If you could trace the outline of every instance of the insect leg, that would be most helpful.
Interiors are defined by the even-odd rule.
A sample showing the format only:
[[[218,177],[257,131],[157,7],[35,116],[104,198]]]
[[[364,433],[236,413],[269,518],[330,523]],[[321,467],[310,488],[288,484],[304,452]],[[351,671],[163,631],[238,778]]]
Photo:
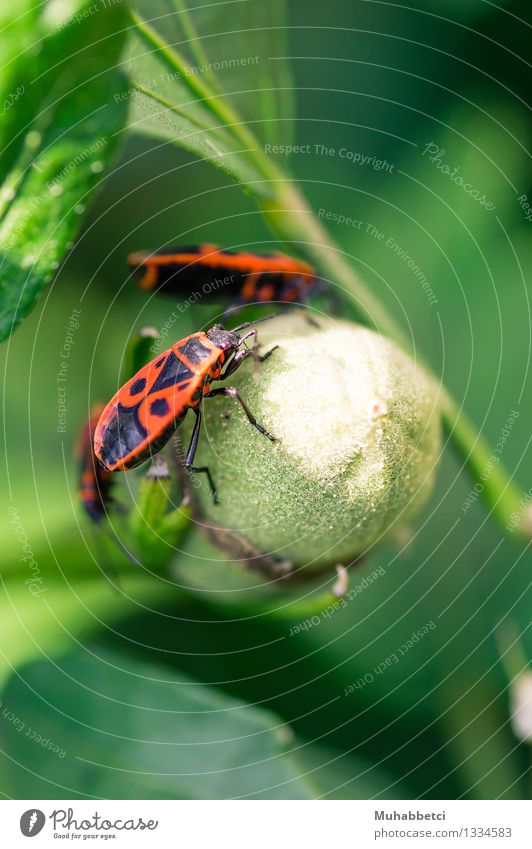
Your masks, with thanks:
[[[223,373],[219,376],[218,380],[224,380],[235,372],[246,358],[250,356],[257,362],[263,362],[280,346],[276,345],[269,350],[263,355],[259,355],[256,351],[245,348],[237,352],[226,367]]]
[[[262,362],[269,358],[274,351],[279,348],[279,345],[275,345],[264,354],[262,355],[257,355],[258,359],[257,361]]]
[[[201,467],[197,467],[193,465],[194,459],[196,453],[201,425],[202,416],[200,408],[194,408],[196,419],[190,443],[185,459],[185,469],[192,472],[203,473],[207,476],[208,483],[214,503],[218,503],[219,499],[217,493],[209,468],[205,466]]]
[[[252,348],[249,355],[253,357],[255,363],[256,363],[262,360],[258,354],[258,347],[259,343],[257,330],[254,328],[244,335],[241,339],[240,345],[244,345],[246,339],[253,337],[253,343]]]
[[[276,441],[275,437],[271,435],[268,431],[258,423],[235,387],[220,387],[210,391],[206,397],[212,397],[218,395],[223,395],[229,397],[236,398],[239,402],[249,422],[262,434],[268,438],[272,442]]]
[[[263,355],[259,355],[258,352],[259,341],[256,329],[253,329],[244,335],[241,339],[240,344],[244,343],[246,339],[252,336],[254,337],[253,341],[253,345],[252,349],[248,352],[253,358],[257,362],[262,362],[268,358],[268,357],[280,346],[276,345]],[[242,356],[241,359],[245,359]]]
[[[240,340],[240,345],[243,345],[248,338],[253,337],[253,351],[258,347],[258,332],[255,327],[244,335]]]
[[[218,379],[220,380],[224,380],[236,371],[241,364],[247,357],[251,355],[251,351],[248,349],[242,349],[237,352],[221,374]]]

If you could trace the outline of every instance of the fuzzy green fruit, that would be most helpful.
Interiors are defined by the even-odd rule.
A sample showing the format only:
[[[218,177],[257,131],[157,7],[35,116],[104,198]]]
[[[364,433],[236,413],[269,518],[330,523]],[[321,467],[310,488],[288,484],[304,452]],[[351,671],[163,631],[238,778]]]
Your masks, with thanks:
[[[367,329],[345,321],[319,317],[320,328],[313,328],[302,315],[284,316],[258,328],[262,351],[276,344],[280,346],[264,364],[255,365],[250,359],[227,382],[236,386],[259,422],[278,439],[273,444],[249,424],[237,401],[225,397],[209,399],[204,403],[204,427],[194,465],[209,467],[219,494],[219,505],[214,505],[202,474],[192,480],[203,516],[209,525],[234,531],[258,551],[300,566],[315,568],[354,560],[385,535],[391,527],[410,517],[422,506],[430,492],[440,449],[440,427],[434,389],[424,371],[390,341]],[[184,438],[189,436],[191,422],[187,422]]]

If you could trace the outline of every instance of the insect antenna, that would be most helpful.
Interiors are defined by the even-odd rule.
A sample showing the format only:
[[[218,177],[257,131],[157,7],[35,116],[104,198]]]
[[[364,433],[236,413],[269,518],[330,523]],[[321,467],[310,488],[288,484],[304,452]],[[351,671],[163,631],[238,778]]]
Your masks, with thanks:
[[[270,315],[246,322],[236,327],[231,330],[232,333],[236,333],[253,325],[266,321],[270,320],[284,313],[272,313]]]

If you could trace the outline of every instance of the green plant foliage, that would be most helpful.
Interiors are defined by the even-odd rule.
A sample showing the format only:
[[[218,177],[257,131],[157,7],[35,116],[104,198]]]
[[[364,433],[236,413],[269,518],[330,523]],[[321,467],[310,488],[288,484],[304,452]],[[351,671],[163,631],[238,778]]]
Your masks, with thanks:
[[[89,774],[91,795],[107,798],[180,798],[184,799],[241,798],[308,798],[312,795],[284,750],[291,733],[277,717],[261,709],[249,706],[185,676],[93,645],[60,658],[55,662],[37,662],[23,670],[23,681],[14,677],[2,695],[3,706],[25,725],[21,730],[14,721],[3,723],[3,737],[9,761],[7,768],[14,795],[21,798],[85,797]],[[59,753],[35,739],[28,729],[34,729],[41,739],[57,745]],[[19,765],[32,763],[31,771]]]
[[[65,255],[80,226],[81,217],[116,150],[126,115],[126,105],[116,102],[113,96],[122,86],[120,74],[116,68],[125,37],[125,10],[120,4],[105,6],[95,14],[88,14],[89,0],[83,2],[28,4],[27,15],[20,15],[19,3],[4,14],[7,72],[2,78],[1,89],[5,104],[15,97],[0,131],[0,175],[2,186],[0,193],[0,338],[5,338],[33,307],[36,299]]]
[[[284,3],[280,0],[273,0],[267,5],[257,0],[241,3],[223,3],[200,0],[189,11],[184,0],[134,0],[134,6],[142,16],[153,19],[154,24],[185,59],[184,78],[203,78],[217,92],[228,98],[245,121],[252,124],[257,136],[265,142],[285,142],[290,139],[294,108],[292,93],[293,80],[286,58],[286,36]]]
[[[129,522],[134,538],[136,547],[144,562],[152,568],[165,567],[179,549],[190,523],[190,507],[186,505],[175,506],[173,498],[174,487],[164,460],[161,467],[161,458],[157,458],[139,484],[135,502],[130,514]]]
[[[85,636],[98,629],[105,620],[109,626],[113,622],[133,613],[140,600],[146,606],[159,597],[165,597],[168,591],[160,584],[148,585],[141,575],[126,576],[120,580],[121,594],[102,578],[94,563],[87,563],[86,575],[72,587],[57,574],[45,574],[44,558],[39,556],[37,561],[41,571],[37,581],[23,583],[22,566],[11,579],[3,582],[3,598],[0,640],[2,651],[0,666],[0,681],[3,685],[13,670],[33,659],[66,650],[72,639],[80,635]],[[76,551],[77,560],[83,561],[83,552]]]
[[[320,745],[302,745],[297,752],[297,760],[307,771],[307,778],[318,788],[320,799],[369,799],[373,798],[392,799],[409,798],[405,789],[381,768],[352,755],[346,755]]]
[[[292,82],[284,57],[286,52],[283,24],[283,5],[279,0],[267,5],[257,0],[244,3],[200,3],[188,12],[182,2],[138,0],[133,3],[137,28],[131,33],[127,67],[131,85],[123,93],[124,99],[131,101],[130,126],[132,130],[168,140],[193,152],[227,173],[250,192],[260,197],[268,197],[272,192],[254,162],[259,144],[290,140],[293,115]]]
[[[94,155],[105,170],[84,176],[92,155],[65,176],[53,204],[30,208],[31,198],[104,132],[114,139],[129,106],[132,140],[93,208],[83,240],[47,295],[46,310],[35,310],[2,352],[5,452],[0,490],[5,527],[0,565],[0,698],[1,790],[6,796],[203,798],[236,795],[343,798],[528,798],[529,753],[510,723],[509,679],[521,673],[530,657],[530,558],[515,529],[506,529],[514,509],[501,509],[503,535],[479,501],[500,509],[510,489],[503,464],[528,488],[529,313],[530,218],[521,196],[532,196],[526,105],[531,83],[525,56],[527,4],[514,0],[511,16],[497,4],[433,0],[425,10],[376,3],[290,4],[290,51],[279,41],[276,4],[231,2],[187,4],[142,0],[129,27],[128,79],[116,82],[104,52],[123,38],[104,36],[111,17],[120,30],[125,3],[84,20],[87,2],[17,0],[0,8],[0,41],[2,216],[13,224],[0,292],[11,310],[6,282],[20,284],[22,263],[41,245],[43,281],[64,254],[60,245],[46,257],[39,237],[79,226],[65,200],[78,207],[105,171],[112,143]],[[333,571],[301,584],[271,581],[208,540],[200,523],[168,508],[179,504],[175,477],[148,491],[144,468],[118,476],[112,521],[97,535],[79,509],[72,452],[77,426],[93,400],[110,398],[123,378],[143,362],[150,345],[132,338],[143,324],[168,329],[168,345],[209,322],[217,308],[197,303],[183,311],[170,299],[145,297],[127,277],[126,252],[180,240],[187,231],[197,240],[273,248],[269,224],[289,252],[301,252],[351,301],[349,309],[389,337],[397,325],[483,428],[483,451],[475,429],[465,426],[461,455],[475,470],[472,482],[446,450],[431,497],[411,531],[403,527],[351,569],[345,598],[332,597]],[[257,499],[255,476],[241,492],[249,445],[267,455],[279,451],[250,427],[234,399],[208,401],[199,457],[237,432],[238,470],[216,457],[219,492],[227,480],[239,498]],[[68,364],[66,431],[59,433],[56,379],[66,322],[74,305],[83,310]],[[298,141],[310,146],[306,155],[265,154],[264,144],[292,141],[287,54],[298,77]],[[509,620],[523,647],[516,669],[508,673],[495,635]],[[254,412],[264,374],[248,365],[236,375]],[[458,165],[464,178],[492,200],[497,210],[483,208],[449,175]],[[102,71],[87,87],[95,97],[82,102],[83,62]],[[209,68],[209,63],[258,53],[262,62]],[[430,141],[441,146],[447,171],[422,152]],[[294,511],[293,521],[307,533],[321,517]],[[199,157],[223,169],[257,201],[258,207]],[[519,511],[528,499],[518,489],[508,501]],[[100,29],[97,52],[87,47],[88,33]],[[422,271],[438,302],[431,302],[415,268]],[[287,179],[288,163],[310,201]],[[279,503],[292,483],[278,475]],[[115,536],[139,557],[128,561]],[[388,160],[388,171],[367,163]]]

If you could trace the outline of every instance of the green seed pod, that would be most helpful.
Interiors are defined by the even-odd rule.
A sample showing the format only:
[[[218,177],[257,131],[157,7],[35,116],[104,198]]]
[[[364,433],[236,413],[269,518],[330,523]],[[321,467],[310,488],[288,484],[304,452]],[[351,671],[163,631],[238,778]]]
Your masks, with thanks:
[[[281,317],[258,328],[262,352],[274,344],[280,346],[263,365],[248,361],[227,382],[237,387],[258,422],[278,439],[273,444],[249,424],[237,401],[224,397],[209,399],[204,403],[204,429],[194,465],[209,467],[218,491],[219,504],[215,506],[201,474],[191,480],[203,515],[210,526],[228,529],[247,541],[256,550],[300,567],[319,568],[356,559],[400,522],[411,517],[425,502],[431,489],[440,449],[440,424],[434,388],[424,371],[390,341],[363,327],[344,321],[321,317],[316,329],[301,314]],[[189,435],[191,422],[187,422],[184,439]]]

